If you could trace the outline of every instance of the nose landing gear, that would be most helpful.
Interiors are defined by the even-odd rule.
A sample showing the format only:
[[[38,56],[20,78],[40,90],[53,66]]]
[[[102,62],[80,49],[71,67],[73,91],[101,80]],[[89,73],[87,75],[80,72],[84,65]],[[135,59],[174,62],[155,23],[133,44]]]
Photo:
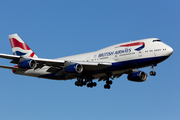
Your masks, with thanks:
[[[150,72],[151,77],[152,76],[156,76],[156,71],[155,73],[154,67],[158,65],[157,64],[153,64],[151,68],[153,70],[151,71]]]
[[[150,75],[153,76],[157,75],[156,74],[156,72],[154,71],[150,71]]]

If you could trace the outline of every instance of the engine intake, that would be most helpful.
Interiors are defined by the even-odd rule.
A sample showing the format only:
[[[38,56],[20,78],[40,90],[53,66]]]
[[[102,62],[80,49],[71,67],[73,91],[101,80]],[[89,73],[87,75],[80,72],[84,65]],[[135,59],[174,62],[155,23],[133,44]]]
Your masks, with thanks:
[[[32,69],[36,68],[37,64],[38,63],[34,60],[33,60],[29,59],[31,60],[27,60],[21,61],[18,65],[18,67],[21,68]]]
[[[129,74],[127,78],[128,78],[128,80],[136,82],[142,82],[147,80],[148,76],[145,72],[141,71],[137,71],[139,72],[136,72]]]
[[[65,66],[65,71],[68,73],[81,73],[83,70],[83,66],[80,64],[77,63],[70,65],[66,67]]]

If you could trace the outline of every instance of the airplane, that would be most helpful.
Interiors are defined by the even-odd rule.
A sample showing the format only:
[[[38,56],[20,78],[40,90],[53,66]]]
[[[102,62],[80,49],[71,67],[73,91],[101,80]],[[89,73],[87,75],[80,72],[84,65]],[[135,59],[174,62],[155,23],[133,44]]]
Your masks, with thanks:
[[[81,87],[86,85],[90,88],[97,86],[97,84],[94,80],[102,81],[106,82],[104,86],[105,89],[110,89],[112,83],[114,78],[118,78],[124,74],[127,74],[127,80],[135,82],[145,82],[148,78],[148,74],[138,69],[141,68],[151,66],[152,71],[150,71],[150,76],[155,76],[156,74],[154,67],[161,62],[167,59],[173,53],[173,49],[167,45],[157,38],[152,38],[144,39],[122,43],[114,45],[92,52],[81,54],[65,57],[55,59],[51,59],[39,58],[17,34],[13,34],[8,36],[12,47],[13,55],[0,53],[1,58],[12,60],[10,63],[17,64],[13,67],[0,65],[0,68],[4,68],[12,70],[14,74],[29,76],[48,79],[57,80],[68,80],[77,79],[74,84]]]

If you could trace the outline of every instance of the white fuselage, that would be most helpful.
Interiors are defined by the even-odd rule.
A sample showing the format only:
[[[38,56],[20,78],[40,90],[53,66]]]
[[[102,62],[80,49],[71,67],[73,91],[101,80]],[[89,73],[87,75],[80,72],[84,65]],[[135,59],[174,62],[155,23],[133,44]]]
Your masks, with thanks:
[[[129,69],[134,69],[149,66],[153,64],[155,62],[156,64],[160,62],[161,62],[167,58],[172,54],[173,50],[171,47],[162,42],[156,38],[148,38],[150,39],[145,39],[134,41],[123,43],[117,44],[97,51],[81,54],[66,57],[58,58],[56,59],[58,60],[73,61],[77,61],[96,62],[102,62],[113,63],[113,64],[117,63],[121,63],[123,64],[123,68],[119,69],[117,68],[108,70],[108,72],[111,70],[112,74],[116,74],[121,73]],[[46,74],[50,74],[50,73],[46,71],[49,69],[49,66],[45,66],[40,69],[23,71],[17,71],[14,73],[19,74],[31,76],[40,77]],[[97,72],[97,73],[93,75],[95,79],[101,77],[102,75],[103,77],[106,72]],[[68,79],[72,79],[74,78],[70,78]],[[42,77],[45,78],[47,77]]]
[[[165,56],[169,56],[172,52],[172,48],[164,43],[162,42],[151,42],[154,40],[159,40],[156,38],[149,38],[151,39],[146,39],[135,41],[118,44],[93,52],[87,53],[70,56],[67,57],[57,58],[61,60],[74,61],[91,61],[108,62],[120,62],[129,60],[146,58],[153,57]],[[136,46],[126,47],[118,47],[123,44],[128,44],[133,43],[135,42],[143,42],[146,44],[145,48],[139,51],[133,50],[138,47]],[[126,49],[128,49],[128,50],[127,52],[115,54],[117,53],[114,52],[119,51],[123,51]],[[100,54],[104,54],[104,56],[100,56]],[[129,48],[130,49],[132,50],[129,51]]]

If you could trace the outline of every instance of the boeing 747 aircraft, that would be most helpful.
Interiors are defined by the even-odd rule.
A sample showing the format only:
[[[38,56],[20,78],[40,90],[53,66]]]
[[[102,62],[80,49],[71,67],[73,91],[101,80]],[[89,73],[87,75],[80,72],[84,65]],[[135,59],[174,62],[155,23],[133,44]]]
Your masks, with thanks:
[[[82,86],[86,85],[91,88],[96,86],[98,84],[93,80],[97,79],[99,81],[106,81],[104,88],[109,90],[113,82],[111,81],[115,78],[119,78],[122,74],[127,74],[127,79],[131,81],[138,82],[142,82],[147,80],[148,75],[143,71],[137,69],[140,68],[151,66],[152,70],[150,73],[151,77],[156,75],[154,68],[159,63],[165,60],[173,53],[173,49],[167,45],[157,38],[151,38],[139,40],[123,43],[118,44],[92,52],[54,59],[50,59],[38,58],[37,56],[27,45],[17,34],[13,34],[8,36],[11,44],[12,50],[14,55],[4,54],[0,54],[0,58],[10,59],[12,64],[17,64],[13,67],[9,66],[4,66],[0,65],[1,68],[11,69],[15,75],[16,74],[30,76],[55,80],[65,80],[78,79],[75,83],[76,86]]]

